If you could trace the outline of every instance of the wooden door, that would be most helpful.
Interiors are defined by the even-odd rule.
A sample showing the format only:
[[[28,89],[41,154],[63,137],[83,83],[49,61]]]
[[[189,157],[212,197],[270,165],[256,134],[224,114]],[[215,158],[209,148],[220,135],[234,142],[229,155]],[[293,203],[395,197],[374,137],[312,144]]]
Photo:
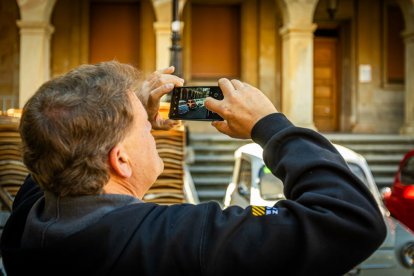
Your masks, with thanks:
[[[337,61],[337,47],[338,43],[336,38],[325,38],[315,37],[314,42],[314,101],[313,105],[314,121],[315,125],[319,131],[325,132],[338,131],[338,100]]]
[[[139,19],[140,7],[138,2],[123,3],[109,2],[91,2],[90,13],[90,44],[89,59],[90,63],[95,63],[114,59],[121,62],[131,64],[135,66],[139,66],[139,34],[140,24]]]

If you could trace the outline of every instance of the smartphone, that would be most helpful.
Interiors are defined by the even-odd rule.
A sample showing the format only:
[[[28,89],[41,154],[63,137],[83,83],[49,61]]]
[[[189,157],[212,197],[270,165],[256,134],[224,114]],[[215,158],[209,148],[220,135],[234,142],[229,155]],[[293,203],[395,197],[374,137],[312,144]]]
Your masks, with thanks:
[[[184,87],[175,87],[172,92],[171,99],[169,115],[169,119],[182,120],[207,121],[222,120],[224,119],[217,114],[207,109],[204,105],[205,100],[208,96],[219,100],[223,100],[223,95],[221,89],[217,86],[186,86]]]

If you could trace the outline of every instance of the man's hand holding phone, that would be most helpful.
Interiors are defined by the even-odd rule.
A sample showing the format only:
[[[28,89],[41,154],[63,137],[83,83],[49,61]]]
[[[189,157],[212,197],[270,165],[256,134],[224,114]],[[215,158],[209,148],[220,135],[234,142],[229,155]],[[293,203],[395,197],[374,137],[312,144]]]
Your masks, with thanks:
[[[151,124],[153,129],[159,129],[166,130],[170,129],[175,126],[179,122],[165,118],[163,118],[159,112],[161,98],[172,91],[174,87],[181,87],[184,83],[183,79],[173,75],[175,68],[172,66],[163,69],[158,70],[153,73],[144,81],[140,90],[137,94],[138,97],[145,108],[148,114],[148,119]]]
[[[251,138],[251,132],[254,125],[262,118],[269,114],[278,112],[273,104],[259,89],[235,79],[230,81],[224,77],[218,81],[219,86],[177,86],[172,90],[171,105],[169,115],[169,119],[179,120],[213,121],[212,124],[217,130],[232,137],[236,138],[247,139]]]
[[[258,89],[250,85],[237,80],[230,80],[223,78],[218,82],[223,94],[224,98],[223,100],[218,100],[208,96],[205,101],[206,108],[220,115],[225,121],[213,121],[212,124],[218,131],[235,138],[246,139],[250,139],[252,129],[257,122],[262,118],[272,113],[278,112],[272,102]]]

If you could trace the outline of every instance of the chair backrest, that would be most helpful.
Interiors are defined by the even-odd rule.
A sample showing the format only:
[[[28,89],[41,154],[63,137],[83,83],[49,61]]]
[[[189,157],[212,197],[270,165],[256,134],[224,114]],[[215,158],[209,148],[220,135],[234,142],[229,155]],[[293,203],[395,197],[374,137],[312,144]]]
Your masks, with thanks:
[[[153,185],[145,195],[144,194],[143,200],[147,202],[151,202],[168,205],[176,203],[183,203],[188,201],[184,188],[184,183],[185,171],[184,167],[185,157],[186,131],[183,124],[181,124],[176,127],[168,131],[159,131],[153,130],[152,133],[156,142],[158,152],[164,163],[164,170]],[[164,118],[168,118],[169,107],[170,107],[169,103],[163,102],[160,105],[160,113]]]
[[[21,138],[18,131],[19,117],[4,116],[0,116],[0,196],[1,210],[11,211],[14,198],[21,185],[23,184],[24,180],[28,173],[28,171],[22,160],[21,143]]]

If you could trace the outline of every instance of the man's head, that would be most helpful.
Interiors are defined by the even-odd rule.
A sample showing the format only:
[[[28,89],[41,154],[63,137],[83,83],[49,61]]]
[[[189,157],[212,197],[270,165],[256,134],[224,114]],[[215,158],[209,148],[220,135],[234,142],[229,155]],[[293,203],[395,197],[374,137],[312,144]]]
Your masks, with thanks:
[[[114,155],[110,153],[115,149],[127,162],[121,161],[121,169],[129,165],[132,174],[124,176],[133,180],[138,178],[133,170],[145,170],[145,166],[150,166],[155,164],[140,164],[143,160],[138,160],[134,155],[140,151],[141,144],[152,139],[149,143],[155,148],[155,144],[148,128],[147,114],[135,95],[140,87],[140,80],[138,71],[131,66],[114,62],[105,62],[95,65],[83,65],[62,76],[49,81],[42,85],[35,94],[26,104],[23,110],[20,127],[20,131],[23,143],[23,156],[25,164],[32,173],[36,181],[46,190],[50,191],[59,196],[69,196],[93,194],[101,193],[103,187],[108,181],[112,172],[119,173],[112,167]],[[159,164],[159,158],[155,149],[147,154],[157,155],[152,157]],[[140,131],[148,132],[143,135]],[[141,141],[142,137],[148,140]],[[130,158],[135,164],[130,163]]]

